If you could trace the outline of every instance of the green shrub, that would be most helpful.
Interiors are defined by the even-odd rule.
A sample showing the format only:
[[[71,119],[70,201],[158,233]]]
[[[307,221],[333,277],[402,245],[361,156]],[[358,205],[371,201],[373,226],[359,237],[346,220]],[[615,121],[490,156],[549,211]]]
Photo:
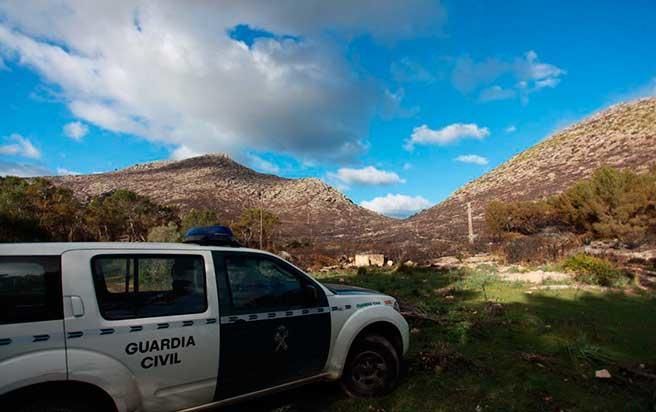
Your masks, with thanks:
[[[569,225],[579,231],[590,233],[594,238],[608,239],[617,238],[628,244],[640,244],[656,226],[656,170],[643,174],[637,174],[633,172],[605,167],[596,171],[591,178],[579,182],[562,194],[554,199],[554,206],[564,223]]]
[[[360,276],[366,276],[367,274],[367,268],[365,267],[358,267],[357,271],[357,275]]]
[[[575,274],[575,279],[583,283],[591,284],[608,287],[618,287],[626,285],[627,281],[627,277],[623,271],[619,269],[612,263],[604,259],[584,254],[577,254],[566,259],[562,265],[564,269]]]
[[[182,237],[175,222],[168,222],[168,225],[163,225],[152,227],[148,233],[147,238],[147,242],[180,242]]]
[[[530,202],[525,201],[509,202],[492,201],[487,205],[485,216],[485,222],[490,235],[498,239],[506,239],[508,233],[532,235],[549,226],[555,226],[563,228],[598,239],[618,239],[627,244],[635,246],[644,242],[656,232],[656,169],[644,174],[638,174],[631,171],[602,167],[589,178],[578,182],[559,195],[553,196],[545,200]]]
[[[210,226],[219,224],[219,222],[216,211],[208,209],[197,209],[193,208],[183,215],[181,220],[180,229],[180,233],[184,234],[190,229],[194,227],[203,226]]]
[[[544,228],[558,223],[555,209],[548,201],[538,201],[506,202],[494,201],[489,203],[486,209],[485,218],[486,225],[491,234],[496,237],[502,237],[504,233],[512,232],[526,235],[535,234]]]

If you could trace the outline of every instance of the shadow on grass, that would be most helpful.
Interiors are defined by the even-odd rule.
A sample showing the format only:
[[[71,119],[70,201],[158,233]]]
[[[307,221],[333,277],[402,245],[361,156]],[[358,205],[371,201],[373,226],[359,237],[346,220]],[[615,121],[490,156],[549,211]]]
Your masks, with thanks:
[[[411,347],[407,357],[408,373],[398,390],[383,399],[357,400],[345,398],[336,384],[317,384],[225,409],[235,411],[468,411],[476,410],[530,411],[607,411],[611,410],[656,411],[656,346],[656,300],[653,296],[616,293],[590,293],[573,290],[541,291],[528,294],[526,285],[468,279],[465,273],[418,270],[411,273],[378,272],[346,276],[325,276],[320,281],[336,283],[340,281],[377,290],[398,297],[404,307],[419,308],[439,321],[410,320],[412,330]],[[608,369],[613,378],[604,380],[593,377],[597,369]],[[454,297],[446,300],[444,290]]]

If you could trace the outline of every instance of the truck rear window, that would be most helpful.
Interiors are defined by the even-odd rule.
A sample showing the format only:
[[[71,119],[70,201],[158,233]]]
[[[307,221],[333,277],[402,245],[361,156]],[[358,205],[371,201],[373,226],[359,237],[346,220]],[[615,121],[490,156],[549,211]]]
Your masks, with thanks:
[[[63,303],[61,279],[60,256],[0,256],[0,324],[9,324],[35,322],[63,319]]]
[[[112,320],[179,315],[205,312],[207,306],[204,261],[203,256],[189,255],[104,255],[93,257],[92,263],[94,282],[98,302],[101,313],[105,319]]]

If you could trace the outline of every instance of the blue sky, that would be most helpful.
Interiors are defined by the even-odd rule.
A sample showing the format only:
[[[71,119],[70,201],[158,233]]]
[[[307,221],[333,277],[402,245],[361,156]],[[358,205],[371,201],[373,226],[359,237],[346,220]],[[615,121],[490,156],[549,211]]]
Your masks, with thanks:
[[[221,151],[258,170],[290,177],[319,177],[341,189],[357,203],[389,215],[404,216],[441,201],[461,185],[481,175],[555,131],[615,102],[656,94],[656,6],[653,1],[613,2],[602,1],[560,2],[391,1],[315,2],[168,3],[137,1],[106,9],[94,2],[64,1],[54,5],[26,2],[8,2],[0,5],[0,105],[3,115],[0,124],[0,174],[37,175],[108,171],[143,162]]]

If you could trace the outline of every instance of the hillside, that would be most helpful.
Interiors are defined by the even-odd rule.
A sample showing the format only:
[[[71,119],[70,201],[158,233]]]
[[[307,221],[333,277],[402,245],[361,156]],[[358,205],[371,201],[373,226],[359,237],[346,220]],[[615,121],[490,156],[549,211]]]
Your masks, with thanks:
[[[215,208],[224,224],[234,222],[245,208],[261,206],[279,215],[282,223],[277,238],[283,244],[288,241],[310,241],[313,252],[341,254],[357,251],[382,251],[394,259],[434,257],[467,237],[466,204],[472,202],[475,233],[484,235],[483,213],[490,200],[534,200],[560,192],[604,165],[643,171],[656,165],[656,97],[615,105],[549,137],[486,174],[464,186],[443,202],[402,221],[385,217],[358,206],[337,190],[315,178],[291,179],[256,172],[223,155],[208,155],[184,160],[148,163],[109,173],[51,178],[57,184],[71,188],[80,197],[92,196],[122,187],[149,197],[162,204],[176,206],[183,210],[194,208]]]
[[[613,106],[555,134],[509,160],[485,175],[465,185],[444,201],[409,218],[400,228],[421,227],[429,238],[465,239],[467,232],[466,202],[472,202],[475,232],[480,234],[484,227],[483,217],[485,206],[492,200],[533,200],[561,192],[576,181],[587,177],[598,168],[605,165],[620,168],[627,168],[640,172],[656,165],[656,98],[649,98]]]
[[[229,224],[237,219],[243,210],[250,207],[263,207],[277,214],[281,221],[277,238],[284,241],[299,240],[319,244],[324,247],[337,246],[343,247],[367,241],[378,234],[394,220],[358,206],[338,191],[316,178],[290,179],[256,172],[236,162],[225,155],[208,155],[179,161],[167,161],[142,164],[113,172],[89,175],[67,176],[51,178],[55,184],[71,188],[79,197],[83,198],[122,188],[147,196],[161,204],[176,206],[183,211],[193,208],[210,208],[217,211],[222,223]]]

